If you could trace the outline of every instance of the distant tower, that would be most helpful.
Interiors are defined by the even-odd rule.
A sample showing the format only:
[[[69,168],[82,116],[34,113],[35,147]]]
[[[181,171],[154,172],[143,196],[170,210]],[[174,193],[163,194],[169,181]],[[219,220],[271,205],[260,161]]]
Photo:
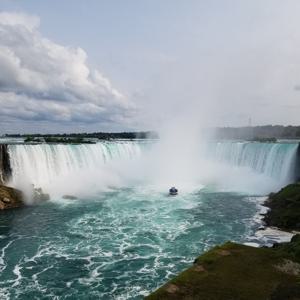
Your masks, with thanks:
[[[252,121],[251,117],[249,117],[248,122],[248,127],[252,127]]]
[[[249,136],[248,139],[249,137],[252,141],[254,138],[254,129],[256,128],[252,127],[252,119],[253,118],[249,117],[248,122],[248,129],[249,127],[248,131],[249,129],[248,136]]]

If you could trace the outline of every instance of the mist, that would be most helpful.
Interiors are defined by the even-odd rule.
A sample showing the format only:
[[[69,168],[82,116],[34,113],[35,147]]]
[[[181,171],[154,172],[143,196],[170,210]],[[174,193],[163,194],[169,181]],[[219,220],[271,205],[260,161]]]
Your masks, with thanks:
[[[136,101],[140,109],[140,117],[139,122],[159,132],[160,140],[153,148],[153,153],[147,158],[148,162],[142,168],[148,176],[147,180],[157,186],[162,186],[162,190],[174,185],[180,189],[191,188],[214,182],[221,188],[245,192],[267,193],[280,187],[283,183],[258,174],[246,168],[239,168],[208,162],[204,153],[206,145],[213,136],[207,136],[206,128],[218,126],[247,126],[250,118],[253,125],[281,123],[279,124],[297,124],[298,120],[296,116],[299,112],[298,92],[295,88],[300,77],[300,73],[293,65],[300,57],[295,51],[300,44],[299,23],[296,11],[300,8],[296,1],[279,2],[273,1],[239,3],[234,0],[222,5],[213,1],[211,5],[205,6],[206,14],[198,14],[197,22],[193,17],[180,28],[174,26],[172,33],[178,33],[178,43],[173,41],[174,51],[166,54],[153,72],[153,77],[145,83],[145,87]]]
[[[143,18],[134,18],[134,27],[141,30],[132,36],[132,24],[128,24],[119,16],[123,22],[122,28],[98,26],[99,30],[109,30],[102,37],[99,57],[95,55],[98,45],[93,44],[98,37],[74,50],[51,41],[47,44],[50,48],[59,46],[66,59],[65,65],[69,65],[67,53],[73,53],[71,62],[74,67],[68,71],[67,77],[78,83],[75,95],[72,101],[66,96],[72,88],[67,88],[58,81],[44,80],[53,83],[44,92],[59,90],[65,97],[57,97],[57,93],[50,94],[47,105],[38,105],[45,100],[39,98],[43,91],[43,84],[37,93],[35,86],[28,85],[25,89],[14,77],[15,86],[5,87],[11,93],[9,98],[3,96],[4,114],[6,124],[35,129],[46,120],[46,128],[69,131],[73,128],[82,130],[117,129],[156,130],[161,138],[139,157],[131,160],[119,160],[84,170],[62,173],[50,183],[48,179],[41,183],[45,188],[64,192],[69,188],[67,183],[79,193],[83,189],[92,190],[94,186],[103,191],[115,186],[151,185],[164,192],[173,185],[182,190],[190,191],[211,183],[216,184],[221,188],[247,191],[260,189],[265,193],[281,185],[266,177],[263,188],[255,172],[247,169],[240,169],[208,161],[206,150],[212,136],[207,136],[206,128],[218,126],[245,126],[252,118],[252,125],[267,124],[297,124],[299,113],[298,89],[300,73],[296,66],[300,56],[297,50],[300,45],[299,21],[298,14],[300,7],[299,1],[266,1],[245,1],[247,2],[192,1],[188,4],[167,1],[161,4],[137,5],[134,10],[128,12],[128,16],[139,14]],[[45,41],[38,25],[44,21],[32,16],[21,17],[16,14],[5,14],[4,26],[8,36],[19,29],[15,23],[26,22],[28,30],[26,37],[45,47]],[[40,70],[30,59],[32,51],[22,44],[14,55],[27,62],[28,68],[38,79]],[[40,60],[56,66],[56,72],[61,73],[61,59],[54,54],[50,58],[44,56],[45,51],[40,51]],[[28,103],[35,103],[33,112],[21,107],[18,103]],[[103,58],[103,73],[90,67],[92,61],[101,66]],[[12,48],[9,40],[3,35],[3,41],[8,49]],[[74,98],[86,109],[75,109]],[[92,38],[96,32],[94,26],[89,26]],[[15,73],[11,71],[13,65],[6,67],[12,77]],[[106,38],[114,40],[113,46],[107,42]],[[26,102],[20,95],[20,89],[26,97]],[[15,105],[21,108],[16,115]],[[57,117],[58,108],[62,118]],[[5,51],[5,56],[12,52]],[[93,113],[97,107],[98,114]]]
[[[257,150],[250,148],[248,153],[238,145],[244,143],[233,143],[231,147],[229,142],[208,141],[201,137],[201,130],[192,133],[187,137],[184,132],[176,134],[170,134],[171,127],[164,130],[166,136],[157,141],[139,142],[111,142],[105,145],[101,143],[94,145],[60,145],[52,146],[48,145],[16,146],[11,152],[14,173],[12,185],[22,189],[30,199],[32,192],[32,182],[36,188],[41,187],[44,192],[50,193],[52,199],[60,201],[63,195],[74,195],[84,199],[97,196],[101,193],[111,192],[129,188],[138,193],[142,192],[147,194],[156,193],[167,196],[170,187],[175,186],[182,196],[198,192],[204,187],[215,191],[234,192],[259,195],[265,195],[280,188],[292,180],[293,166],[298,144],[291,145],[286,150],[273,147],[285,147],[285,144],[257,144]],[[222,157],[230,150],[232,156],[229,160]],[[248,160],[241,164],[234,163],[243,158]],[[184,139],[181,134],[185,135]]]

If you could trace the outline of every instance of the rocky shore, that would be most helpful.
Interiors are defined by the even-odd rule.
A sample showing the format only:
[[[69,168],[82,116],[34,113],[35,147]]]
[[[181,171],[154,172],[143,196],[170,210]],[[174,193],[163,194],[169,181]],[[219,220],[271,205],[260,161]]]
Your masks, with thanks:
[[[25,198],[23,193],[19,190],[12,187],[7,186],[12,175],[12,171],[10,163],[10,159],[8,150],[8,146],[5,144],[0,144],[0,210],[4,210],[9,209],[16,208],[24,206],[25,202]],[[42,201],[46,201],[50,199],[49,195],[44,193],[41,188],[35,188],[32,184],[32,201],[30,202],[37,203]]]
[[[19,190],[12,187],[9,187],[4,185],[0,185],[0,210],[5,210],[9,209],[18,208],[24,206],[26,201],[25,200],[25,196],[22,191]],[[33,186],[31,197],[30,204],[35,204],[40,203],[46,201],[48,201],[50,198],[49,194],[44,193],[41,188],[34,188]]]
[[[23,193],[20,191],[11,187],[9,187],[5,185],[9,180],[11,176],[12,171],[11,169],[8,149],[6,144],[0,144],[0,210],[2,210],[20,207],[24,205],[24,201]]]
[[[2,210],[16,208],[20,207],[24,205],[24,200],[23,193],[20,191],[16,189],[2,185],[0,185],[0,210]]]
[[[265,204],[269,209],[264,218],[266,226],[273,226],[283,230],[289,231],[295,234],[290,242],[275,244],[271,247],[264,247],[258,248],[229,242],[214,248],[198,257],[192,266],[145,298],[150,300],[163,299],[192,299],[215,300],[300,300],[300,237],[297,233],[300,227],[300,184],[296,183],[287,186],[277,193],[270,194]]]

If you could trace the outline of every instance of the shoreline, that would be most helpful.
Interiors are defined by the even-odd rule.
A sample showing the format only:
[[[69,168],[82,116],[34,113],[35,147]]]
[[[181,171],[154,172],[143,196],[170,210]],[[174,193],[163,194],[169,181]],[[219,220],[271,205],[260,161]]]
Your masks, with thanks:
[[[295,204],[300,209],[300,184],[296,183],[286,186],[277,192],[261,199],[257,204],[259,208],[254,218],[261,226],[252,236],[248,237],[249,241],[242,244],[231,242],[216,246],[200,255],[189,268],[180,273],[162,286],[144,298],[149,300],[172,299],[202,299],[225,300],[229,299],[260,300],[272,299],[276,300],[291,299],[299,299],[300,291],[300,237],[298,229],[299,223],[282,223],[289,225],[291,230],[279,226],[289,206],[292,196]],[[281,202],[280,212],[272,212],[272,205],[278,206],[279,198]],[[278,222],[278,227],[269,225]],[[300,213],[297,218],[300,219]]]
[[[264,220],[265,217],[270,208],[265,205],[268,200],[268,196],[260,196],[260,200],[257,204],[258,210],[253,219],[257,223],[258,229],[254,233],[246,238],[250,241],[242,243],[247,246],[258,247],[271,247],[277,243],[285,243],[290,242],[293,236],[300,233],[296,231],[286,231],[277,227],[273,226],[267,226]]]

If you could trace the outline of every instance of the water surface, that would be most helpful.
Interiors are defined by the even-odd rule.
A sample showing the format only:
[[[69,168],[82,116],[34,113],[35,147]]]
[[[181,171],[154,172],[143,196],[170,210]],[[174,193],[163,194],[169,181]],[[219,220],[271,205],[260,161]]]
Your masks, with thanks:
[[[229,240],[245,242],[258,225],[252,221],[257,211],[257,198],[235,193],[219,192],[209,189],[200,190],[190,193],[172,197],[146,189],[122,189],[100,194],[93,199],[64,200],[60,199],[39,205],[0,213],[0,256],[0,289],[2,298],[13,299],[140,299],[191,264],[195,257],[212,246]]]

